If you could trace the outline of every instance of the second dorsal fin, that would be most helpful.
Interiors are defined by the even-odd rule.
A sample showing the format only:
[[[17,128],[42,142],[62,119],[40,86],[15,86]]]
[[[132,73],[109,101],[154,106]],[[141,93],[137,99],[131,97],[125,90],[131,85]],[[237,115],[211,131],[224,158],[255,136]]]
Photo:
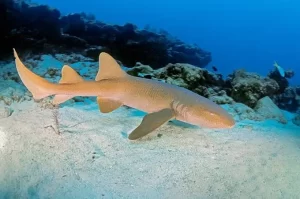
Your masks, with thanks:
[[[76,83],[83,82],[84,80],[76,71],[69,66],[68,65],[64,65],[62,69],[62,76],[60,81],[59,82],[60,84],[69,83]],[[53,103],[56,104],[60,104],[74,97],[75,96],[69,95],[55,95],[55,97],[53,99]]]

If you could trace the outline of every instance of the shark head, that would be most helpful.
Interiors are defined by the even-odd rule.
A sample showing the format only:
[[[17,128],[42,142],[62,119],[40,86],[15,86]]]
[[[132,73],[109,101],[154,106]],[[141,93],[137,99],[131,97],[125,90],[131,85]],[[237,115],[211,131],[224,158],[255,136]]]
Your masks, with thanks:
[[[202,106],[192,106],[194,107],[189,107],[186,116],[186,121],[192,124],[203,127],[208,128],[232,128],[235,124],[235,122],[232,116],[228,113],[221,107],[214,107],[214,109],[208,108],[210,109],[206,109]]]
[[[190,104],[185,105],[184,108],[180,108],[180,110],[177,109],[177,118],[182,121],[195,125],[200,126],[206,128],[215,128],[219,129],[226,128],[231,128],[235,125],[235,121],[231,115],[224,109],[220,106],[209,100],[203,99],[202,98],[201,102]],[[205,103],[202,102],[205,101]]]

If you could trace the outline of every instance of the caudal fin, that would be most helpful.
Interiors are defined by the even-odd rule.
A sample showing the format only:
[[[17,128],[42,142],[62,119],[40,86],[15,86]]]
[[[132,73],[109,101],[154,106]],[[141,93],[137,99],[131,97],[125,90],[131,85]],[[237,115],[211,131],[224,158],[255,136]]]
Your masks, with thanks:
[[[13,49],[17,71],[23,83],[32,94],[34,99],[38,100],[44,98],[53,94],[53,89],[55,85],[55,84],[49,82],[43,78],[37,75],[28,69],[21,61],[15,49]]]

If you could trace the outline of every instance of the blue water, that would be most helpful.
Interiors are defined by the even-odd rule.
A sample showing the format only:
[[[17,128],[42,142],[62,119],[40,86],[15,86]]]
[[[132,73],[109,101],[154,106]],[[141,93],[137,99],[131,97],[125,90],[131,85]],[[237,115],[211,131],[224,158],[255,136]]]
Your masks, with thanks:
[[[163,29],[182,40],[189,43],[196,43],[202,48],[211,52],[213,60],[210,65],[216,65],[220,72],[226,75],[232,72],[234,69],[243,68],[248,71],[255,72],[265,75],[272,69],[274,60],[278,61],[279,65],[286,69],[293,69],[297,75],[291,80],[292,85],[300,84],[300,80],[298,75],[300,71],[300,11],[299,13],[300,2],[296,0],[250,0],[246,1],[234,0],[187,0],[183,1],[165,0],[154,0],[150,1],[132,0],[112,0],[108,1],[86,0],[66,0],[62,1],[54,0],[35,0],[35,2],[47,4],[57,8],[64,14],[72,12],[85,12],[94,14],[98,20],[113,24],[122,24],[129,22],[136,24],[139,28],[143,28],[148,24],[157,29]]]

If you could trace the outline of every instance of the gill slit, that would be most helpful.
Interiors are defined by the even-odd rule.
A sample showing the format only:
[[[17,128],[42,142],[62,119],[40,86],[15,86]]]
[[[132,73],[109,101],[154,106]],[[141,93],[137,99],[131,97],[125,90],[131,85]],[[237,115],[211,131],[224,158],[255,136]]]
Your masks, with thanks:
[[[176,115],[180,115],[185,119],[187,119],[188,115],[188,110],[187,106],[186,106],[178,101],[173,100],[171,103],[171,106],[174,111],[175,111]]]

